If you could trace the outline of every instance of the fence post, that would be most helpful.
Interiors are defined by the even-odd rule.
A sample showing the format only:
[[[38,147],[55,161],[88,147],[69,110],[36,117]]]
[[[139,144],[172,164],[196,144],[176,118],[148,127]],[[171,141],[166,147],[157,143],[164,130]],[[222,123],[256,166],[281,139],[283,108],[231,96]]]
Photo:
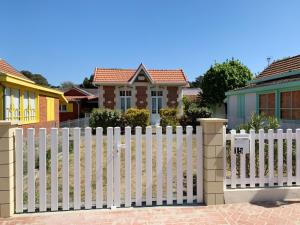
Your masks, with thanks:
[[[203,133],[204,155],[203,159],[204,171],[204,178],[203,182],[204,188],[204,204],[209,205],[224,204],[224,190],[223,186],[224,178],[223,172],[224,168],[224,149],[223,145],[224,141],[223,126],[227,121],[226,119],[212,118],[203,118],[199,120],[203,128]]]
[[[0,217],[4,218],[9,217],[13,215],[15,210],[14,200],[15,178],[15,159],[14,161],[15,145],[14,141],[15,137],[15,129],[17,124],[7,121],[0,121]]]

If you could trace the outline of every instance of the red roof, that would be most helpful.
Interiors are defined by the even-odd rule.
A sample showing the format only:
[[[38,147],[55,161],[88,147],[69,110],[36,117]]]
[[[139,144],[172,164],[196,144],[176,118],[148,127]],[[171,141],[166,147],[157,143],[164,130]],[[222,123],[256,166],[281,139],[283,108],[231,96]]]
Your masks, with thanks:
[[[268,77],[274,75],[281,74],[297,70],[300,70],[300,55],[298,55],[293,57],[292,57],[281,60],[276,61],[272,63],[256,77],[258,78],[256,79]]]
[[[122,83],[126,83],[130,81],[133,77],[137,71],[137,69],[118,69],[100,68],[96,68],[94,74],[94,82],[97,83],[111,83],[115,82]],[[149,74],[154,83],[187,83],[187,80],[185,75],[182,69],[166,70],[148,69],[147,68],[145,72]]]
[[[12,75],[29,81],[34,82],[28,78],[14,68],[10,65],[4,60],[2,59],[0,59],[0,73],[4,73],[8,75]]]

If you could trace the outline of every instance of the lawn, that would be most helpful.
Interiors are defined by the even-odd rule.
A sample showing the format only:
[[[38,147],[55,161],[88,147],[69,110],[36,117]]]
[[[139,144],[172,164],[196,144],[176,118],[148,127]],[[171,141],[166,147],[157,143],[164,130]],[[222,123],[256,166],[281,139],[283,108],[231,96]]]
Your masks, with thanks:
[[[135,200],[135,191],[136,163],[135,136],[132,134],[131,141],[131,191],[132,199]],[[96,139],[94,135],[92,138],[93,142],[92,149],[92,190],[93,202],[95,201],[96,195],[96,152],[95,147]],[[154,199],[156,195],[156,135],[153,135],[152,140],[152,177],[153,181],[152,190]],[[124,203],[125,193],[125,152],[122,148],[120,155],[120,166],[121,170],[120,174],[121,180],[121,202]],[[84,171],[85,167],[84,136],[81,136],[81,172],[81,200],[84,204],[84,188],[85,184]],[[105,135],[103,138],[103,196],[104,204],[106,201],[106,195],[107,191],[106,186],[107,181],[106,158],[106,153],[107,139]],[[145,168],[146,159],[145,134],[142,137],[142,183],[143,199],[145,199],[146,173],[146,166]],[[73,207],[73,199],[74,169],[73,164],[74,156],[71,146],[70,150],[70,159],[69,163],[70,169],[69,179],[70,185],[70,206]],[[163,198],[166,198],[166,135],[163,135],[163,150],[162,148],[163,156]],[[176,196],[176,136],[174,133],[173,138],[173,195]],[[59,204],[62,200],[62,155],[60,152],[58,159],[58,176]],[[183,169],[184,197],[186,194],[186,142],[184,135],[183,142],[182,156],[183,160],[182,163]],[[196,173],[196,139],[194,134],[192,147],[193,151],[193,159],[194,191],[195,193]],[[50,167],[47,170],[47,204],[50,204],[50,190],[51,186],[50,179]],[[37,169],[36,184],[36,202],[39,202],[38,198],[39,182],[38,171]],[[26,189],[28,187],[24,184],[24,201],[25,203],[27,198]],[[121,143],[125,142],[123,134],[121,137]],[[61,144],[59,144],[59,151],[61,151]],[[73,141],[70,139],[70,147]],[[23,181],[26,185],[26,180]]]

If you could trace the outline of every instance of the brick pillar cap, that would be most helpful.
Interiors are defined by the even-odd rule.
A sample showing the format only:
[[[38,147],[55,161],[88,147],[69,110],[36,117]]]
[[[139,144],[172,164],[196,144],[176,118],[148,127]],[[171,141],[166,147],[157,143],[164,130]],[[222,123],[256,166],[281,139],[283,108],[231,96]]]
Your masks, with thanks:
[[[18,121],[12,121],[0,120],[0,126],[9,126],[20,125],[22,124]]]
[[[227,123],[228,120],[227,119],[217,118],[200,118],[196,120],[198,121],[202,124],[203,123]]]

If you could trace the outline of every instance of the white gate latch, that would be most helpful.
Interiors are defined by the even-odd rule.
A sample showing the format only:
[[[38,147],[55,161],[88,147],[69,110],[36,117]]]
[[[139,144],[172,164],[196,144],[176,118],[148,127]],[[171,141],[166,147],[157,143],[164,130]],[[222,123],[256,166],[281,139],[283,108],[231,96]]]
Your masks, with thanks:
[[[234,154],[248,154],[250,151],[250,135],[248,134],[236,134],[234,137]]]

